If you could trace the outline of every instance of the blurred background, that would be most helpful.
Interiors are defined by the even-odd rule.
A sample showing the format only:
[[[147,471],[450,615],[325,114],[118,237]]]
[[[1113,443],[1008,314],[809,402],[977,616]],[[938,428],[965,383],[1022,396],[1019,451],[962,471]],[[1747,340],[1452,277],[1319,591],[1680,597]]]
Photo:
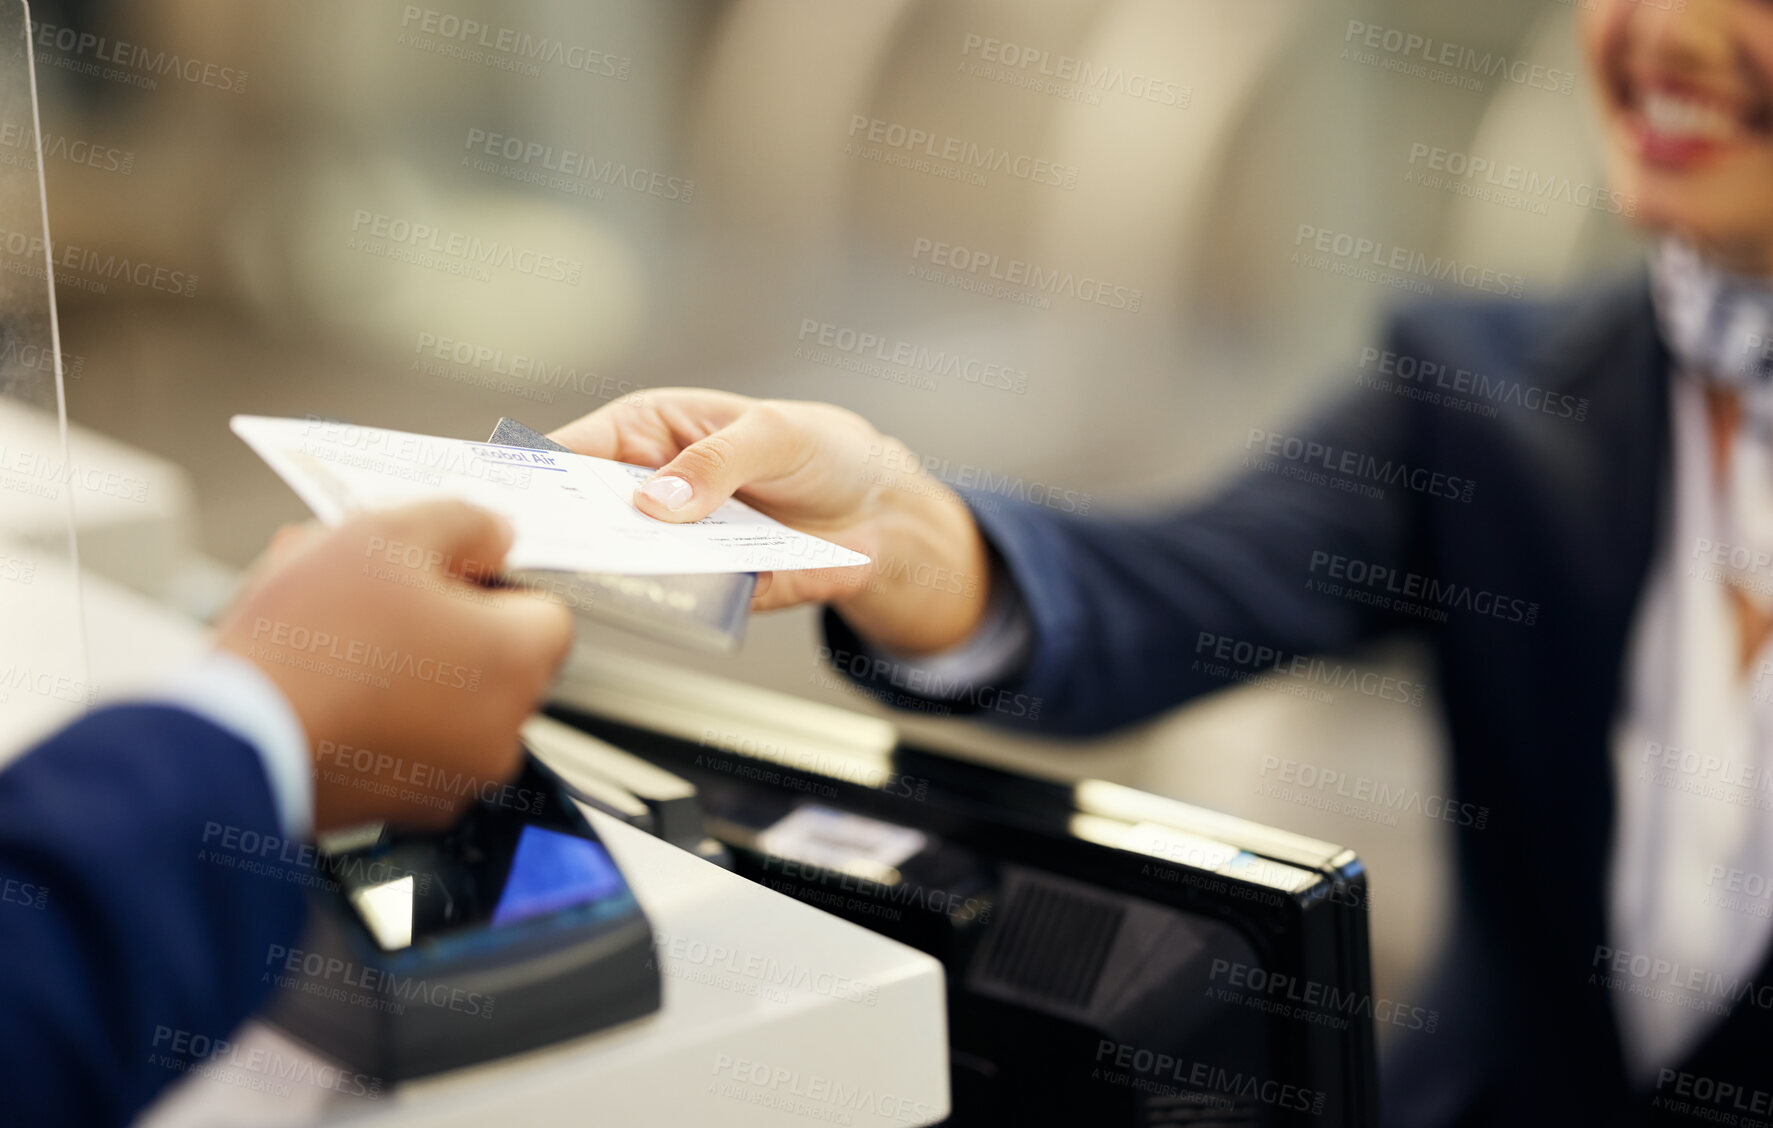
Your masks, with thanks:
[[[605,2],[282,0],[36,0],[34,41],[70,414],[80,443],[152,484],[134,505],[74,499],[92,590],[123,589],[181,617],[210,616],[275,529],[306,510],[226,427],[230,414],[308,415],[476,439],[507,415],[546,431],[632,390],[683,383],[846,404],[911,444],[951,480],[989,475],[1007,493],[1054,489],[1097,508],[1164,505],[1204,490],[1243,461],[1248,428],[1281,426],[1320,395],[1354,390],[1386,310],[1424,295],[1512,300],[1406,271],[1333,272],[1313,248],[1318,230],[1475,267],[1532,297],[1639,255],[1604,184],[1568,3],[1448,0],[609,0]],[[1445,795],[1436,706],[1270,682],[1230,690],[1150,725],[1087,745],[1008,738],[967,722],[897,718],[923,741],[1030,772],[1115,780],[1356,848],[1372,871],[1377,991],[1407,1001],[1441,933],[1450,878],[1445,824],[1421,813],[1279,790],[1279,760],[1428,796]],[[674,661],[806,697],[880,713],[823,671],[812,613],[754,620],[744,651],[728,659],[684,654],[601,627],[581,631],[582,648]],[[1357,661],[1414,681],[1418,653],[1403,643]],[[95,669],[121,643],[94,635]],[[1462,63],[1427,63],[1447,44]],[[1493,808],[1508,796],[1457,796]]]

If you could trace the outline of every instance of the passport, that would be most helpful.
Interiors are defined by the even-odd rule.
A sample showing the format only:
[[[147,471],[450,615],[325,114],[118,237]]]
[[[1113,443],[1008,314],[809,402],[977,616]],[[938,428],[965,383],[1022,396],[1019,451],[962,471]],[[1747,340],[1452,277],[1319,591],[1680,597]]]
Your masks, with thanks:
[[[514,572],[511,581],[545,588],[583,617],[672,644],[715,653],[732,653],[742,645],[756,573],[719,573],[684,575],[619,575],[603,573]],[[495,444],[535,449],[565,451],[569,449],[508,416],[499,420],[488,441]]]

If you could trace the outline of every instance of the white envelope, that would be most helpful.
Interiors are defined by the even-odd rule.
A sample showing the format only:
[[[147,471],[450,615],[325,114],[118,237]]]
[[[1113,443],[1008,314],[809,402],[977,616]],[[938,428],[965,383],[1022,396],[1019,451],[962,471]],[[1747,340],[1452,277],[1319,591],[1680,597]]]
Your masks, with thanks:
[[[231,418],[230,427],[278,473],[325,524],[336,524],[355,512],[444,497],[458,498],[502,514],[512,522],[517,536],[504,564],[508,571],[537,570],[653,575],[777,571],[856,566],[870,563],[868,556],[790,528],[733,499],[699,522],[675,525],[649,517],[632,506],[633,491],[655,470],[588,456],[423,435],[326,421],[239,415]]]

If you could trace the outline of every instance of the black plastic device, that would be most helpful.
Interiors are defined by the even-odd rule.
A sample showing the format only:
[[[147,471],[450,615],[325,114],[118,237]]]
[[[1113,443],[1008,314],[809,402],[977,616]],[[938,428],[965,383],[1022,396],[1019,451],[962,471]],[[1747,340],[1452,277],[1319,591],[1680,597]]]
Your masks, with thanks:
[[[579,1036],[659,1009],[661,993],[649,922],[611,855],[553,775],[531,757],[517,781],[480,801],[450,830],[433,835],[382,831],[370,841],[323,855],[303,945],[276,954],[267,970],[276,985],[269,1020],[327,1056],[390,1084]]]
[[[953,1126],[1242,1126],[1366,1128],[1377,1123],[1376,1036],[1367,931],[1367,875],[1359,859],[1346,849],[1100,781],[1059,782],[1005,771],[897,741],[857,757],[829,708],[803,720],[780,696],[733,688],[722,699],[722,715],[680,717],[625,684],[626,698],[603,692],[552,709],[561,720],[681,776],[695,786],[709,833],[726,845],[743,876],[930,953],[946,967]]]

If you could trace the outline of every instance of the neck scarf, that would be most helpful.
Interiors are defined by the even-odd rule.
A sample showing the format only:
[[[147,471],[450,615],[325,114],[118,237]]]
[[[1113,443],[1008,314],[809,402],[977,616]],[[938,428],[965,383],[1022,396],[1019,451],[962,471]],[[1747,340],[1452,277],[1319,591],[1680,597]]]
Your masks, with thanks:
[[[1718,486],[1725,500],[1720,538],[1725,540],[1731,584],[1764,612],[1773,612],[1773,280],[1732,274],[1711,263],[1688,243],[1669,237],[1657,248],[1652,261],[1653,298],[1661,334],[1675,362],[1677,377],[1699,380],[1713,389],[1733,392],[1741,404],[1741,422],[1732,438],[1725,480]]]

